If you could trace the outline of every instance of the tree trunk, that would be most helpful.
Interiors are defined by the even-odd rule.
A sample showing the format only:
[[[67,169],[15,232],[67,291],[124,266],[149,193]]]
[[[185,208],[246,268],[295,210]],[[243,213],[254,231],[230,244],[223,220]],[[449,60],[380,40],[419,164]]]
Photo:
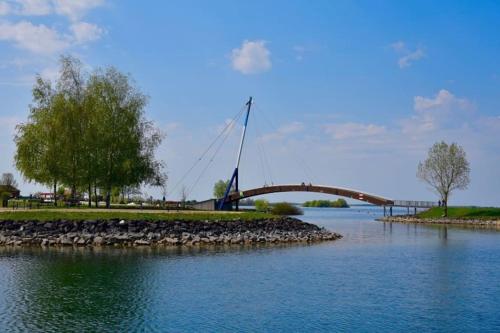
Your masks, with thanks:
[[[95,182],[94,187],[95,204],[97,209],[99,205],[98,206],[99,199],[98,201],[97,190],[97,185]]]
[[[54,203],[54,206],[57,207],[57,181],[54,181],[53,186]]]
[[[110,208],[111,192],[111,188],[108,188],[107,192],[106,193],[106,208],[110,209],[108,208]]]
[[[91,184],[89,181],[88,188],[88,196],[89,194],[88,203],[88,207],[91,208],[92,204],[92,198],[91,200],[92,190]]]
[[[443,198],[444,204],[444,217],[448,217],[448,195],[445,195],[444,200]]]
[[[71,187],[71,206],[75,205],[76,203],[76,186],[74,183]]]

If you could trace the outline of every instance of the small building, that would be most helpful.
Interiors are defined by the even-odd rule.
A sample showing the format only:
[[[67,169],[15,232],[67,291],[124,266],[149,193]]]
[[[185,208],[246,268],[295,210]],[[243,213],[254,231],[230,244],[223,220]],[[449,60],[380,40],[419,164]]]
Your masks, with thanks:
[[[0,185],[0,193],[4,193],[5,192],[10,193],[10,197],[13,198],[18,198],[20,195],[20,190],[11,185]]]
[[[54,193],[52,192],[39,192],[34,196],[42,200],[47,202],[48,201],[53,201],[54,199]]]

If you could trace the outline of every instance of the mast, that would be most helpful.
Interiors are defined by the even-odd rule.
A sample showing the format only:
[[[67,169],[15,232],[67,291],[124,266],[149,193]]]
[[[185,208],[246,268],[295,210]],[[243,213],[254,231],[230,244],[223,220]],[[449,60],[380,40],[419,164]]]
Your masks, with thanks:
[[[233,183],[235,184],[235,191],[239,193],[239,181],[238,172],[244,141],[245,139],[249,116],[253,100],[250,96],[248,102],[246,103],[247,109],[243,128],[239,147],[237,156],[236,165],[231,178],[226,189],[224,196],[219,205],[219,210],[222,210],[224,205],[231,190]],[[236,210],[240,209],[239,208],[239,202],[237,199],[236,204]]]

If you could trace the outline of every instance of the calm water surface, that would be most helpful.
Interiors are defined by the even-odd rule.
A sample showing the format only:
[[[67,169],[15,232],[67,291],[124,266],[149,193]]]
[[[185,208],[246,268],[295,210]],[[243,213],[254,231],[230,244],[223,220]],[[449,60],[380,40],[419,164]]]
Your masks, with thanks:
[[[113,332],[118,331],[175,332],[272,331],[293,332],[314,331],[405,332],[456,331],[498,332],[500,327],[500,232],[383,223],[374,221],[380,210],[366,207],[347,209],[307,209],[303,220],[319,224],[345,235],[340,241],[309,245],[162,250],[16,250],[0,249],[0,331],[13,332]]]

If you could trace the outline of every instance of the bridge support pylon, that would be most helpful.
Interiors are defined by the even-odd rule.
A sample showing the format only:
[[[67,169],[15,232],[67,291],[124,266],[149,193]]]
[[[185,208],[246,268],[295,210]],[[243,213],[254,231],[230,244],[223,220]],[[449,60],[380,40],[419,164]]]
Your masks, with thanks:
[[[248,121],[253,99],[250,96],[248,102],[246,103],[247,107],[246,115],[243,129],[240,143],[237,158],[236,165],[231,178],[227,186],[224,196],[221,201],[219,205],[219,210],[223,210],[226,202],[231,191],[234,182],[235,188],[235,192],[239,192],[239,186],[238,171],[241,158],[242,151],[245,138]],[[239,208],[239,200],[236,200],[235,205],[237,211]]]

